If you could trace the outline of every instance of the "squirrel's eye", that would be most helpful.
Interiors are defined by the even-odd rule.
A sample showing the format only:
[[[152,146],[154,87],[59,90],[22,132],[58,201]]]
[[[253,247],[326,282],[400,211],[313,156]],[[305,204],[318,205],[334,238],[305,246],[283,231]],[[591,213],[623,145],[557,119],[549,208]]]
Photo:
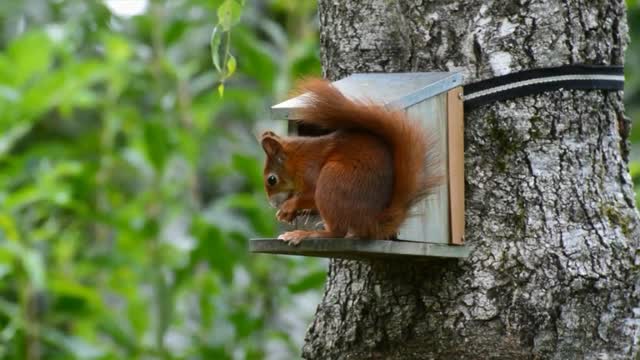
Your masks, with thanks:
[[[274,186],[277,182],[277,177],[274,175],[269,175],[267,179],[267,183],[271,186]]]

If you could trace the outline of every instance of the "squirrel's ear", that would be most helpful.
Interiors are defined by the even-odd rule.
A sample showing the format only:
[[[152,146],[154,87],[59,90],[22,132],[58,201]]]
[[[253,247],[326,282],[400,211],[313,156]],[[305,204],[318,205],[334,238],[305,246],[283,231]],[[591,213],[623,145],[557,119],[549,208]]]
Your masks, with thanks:
[[[267,137],[279,138],[279,136],[273,132],[271,131],[264,131],[261,136],[261,139],[263,139]]]
[[[263,134],[262,141],[261,139],[261,144],[267,156],[272,158],[282,160],[284,155],[282,145],[276,138]]]

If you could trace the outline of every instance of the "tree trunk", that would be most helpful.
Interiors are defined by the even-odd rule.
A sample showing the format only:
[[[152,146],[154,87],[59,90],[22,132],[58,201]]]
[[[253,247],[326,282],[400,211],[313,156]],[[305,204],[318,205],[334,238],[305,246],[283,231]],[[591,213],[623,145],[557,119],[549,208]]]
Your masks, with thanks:
[[[331,260],[324,297],[307,334],[302,356],[307,359],[627,359],[639,356],[640,286],[636,262],[640,235],[640,219],[636,210],[626,157],[629,123],[625,118],[621,92],[563,90],[496,103],[471,111],[465,115],[466,242],[474,248],[469,258],[461,261],[432,261],[427,263]],[[624,0],[474,1],[424,0],[391,1],[319,0],[323,65],[327,77],[334,80],[356,72],[464,71],[465,83],[526,69],[575,63],[598,64],[622,64],[627,38]]]

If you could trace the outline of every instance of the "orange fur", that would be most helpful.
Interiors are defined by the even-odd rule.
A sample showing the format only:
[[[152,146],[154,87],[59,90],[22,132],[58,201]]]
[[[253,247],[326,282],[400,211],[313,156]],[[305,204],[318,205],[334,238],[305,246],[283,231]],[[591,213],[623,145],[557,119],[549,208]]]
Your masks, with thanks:
[[[351,236],[361,238],[386,239],[394,237],[412,205],[431,191],[438,182],[438,177],[428,173],[428,160],[435,158],[428,153],[434,148],[420,125],[408,119],[403,111],[390,111],[371,102],[360,102],[349,100],[327,81],[314,79],[303,82],[300,88],[306,95],[305,106],[300,110],[303,123],[335,131],[319,137],[280,137],[270,132],[263,134],[262,144],[267,156],[264,172],[266,190],[269,197],[279,209],[277,216],[280,221],[292,221],[298,210],[313,209],[319,212],[325,224],[325,231],[316,232],[298,231],[280,235],[283,240],[296,244],[303,238],[314,237],[338,237]],[[268,183],[269,175],[278,178],[274,186]]]

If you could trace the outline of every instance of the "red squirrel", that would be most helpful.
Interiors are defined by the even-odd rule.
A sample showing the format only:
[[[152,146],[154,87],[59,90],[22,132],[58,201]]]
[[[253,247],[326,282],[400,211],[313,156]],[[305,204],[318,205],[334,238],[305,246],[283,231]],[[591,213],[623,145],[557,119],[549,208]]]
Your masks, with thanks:
[[[291,222],[301,210],[314,210],[319,212],[324,224],[324,230],[318,231],[295,230],[282,234],[278,238],[292,245],[297,245],[305,238],[335,238],[348,237],[372,239],[389,239],[395,237],[400,226],[407,217],[411,206],[430,192],[438,182],[438,177],[428,173],[430,168],[428,163],[433,147],[421,125],[409,119],[402,110],[391,111],[369,101],[357,101],[349,99],[327,81],[318,79],[304,81],[299,88],[305,103],[298,113],[302,123],[330,130],[329,134],[313,137],[281,137],[268,130],[261,135],[261,144],[267,156],[264,169],[264,184],[270,204],[279,209],[276,215],[277,219],[284,222]]]

